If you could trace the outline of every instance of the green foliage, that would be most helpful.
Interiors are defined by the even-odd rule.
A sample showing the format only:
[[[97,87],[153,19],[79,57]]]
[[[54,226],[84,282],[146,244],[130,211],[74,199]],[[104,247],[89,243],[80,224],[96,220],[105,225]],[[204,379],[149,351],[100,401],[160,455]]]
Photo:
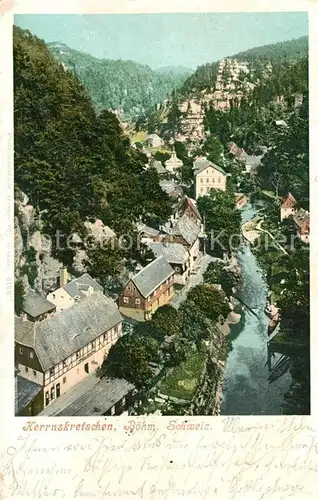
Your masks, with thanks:
[[[25,291],[24,287],[23,282],[22,280],[16,280],[14,286],[14,302],[15,314],[20,315],[22,311],[25,300],[26,294],[25,296]]]
[[[217,136],[213,135],[209,135],[207,139],[205,141],[202,148],[203,153],[204,153],[211,162],[218,164],[220,164],[221,160],[221,156],[223,152],[223,147],[220,141]]]
[[[226,266],[220,262],[211,262],[208,267],[203,276],[205,283],[212,284],[221,284],[222,288],[228,297],[233,296],[233,289],[238,287],[240,280],[239,275],[233,270]]]
[[[210,245],[207,250],[216,255],[221,255],[225,252],[231,253],[238,244],[238,238],[240,234],[241,213],[236,208],[235,196],[229,190],[225,192],[212,188],[208,195],[200,197],[197,202],[198,210],[205,219],[206,231],[210,236]]]
[[[220,291],[216,290],[209,285],[201,284],[203,285],[198,285],[190,290],[187,297],[189,301],[193,301],[203,314],[214,323],[226,318],[230,311],[229,304],[224,295]]]
[[[94,278],[98,278],[101,282],[105,284],[109,277],[114,277],[119,275],[123,270],[123,264],[122,260],[123,256],[123,251],[119,248],[117,243],[113,242],[103,246],[99,245],[91,248],[87,250],[87,260],[83,263],[88,266],[90,275]]]
[[[107,376],[113,378],[123,378],[135,385],[138,388],[143,388],[152,377],[152,372],[149,363],[157,361],[159,356],[158,342],[152,338],[128,333],[117,341],[111,348],[107,357],[104,361],[101,370],[102,376]]]
[[[152,323],[156,326],[162,331],[164,336],[169,336],[176,335],[179,333],[181,325],[181,320],[179,316],[178,312],[175,308],[170,305],[164,305],[156,310],[152,317]]]
[[[179,310],[179,314],[182,319],[181,334],[183,338],[187,340],[191,344],[195,344],[197,347],[201,345],[202,341],[209,339],[210,329],[210,322],[203,313],[199,306],[193,301],[188,298],[182,303]]]
[[[259,173],[260,182],[263,189],[274,189],[278,196],[283,196],[292,188],[292,192],[296,199],[300,201],[303,208],[308,208],[309,204],[309,132],[308,109],[308,102],[306,98],[299,112],[292,114],[289,120],[289,126],[283,133],[277,134],[273,140],[273,147],[265,156],[262,162],[263,166]]]
[[[140,113],[147,110],[170,95],[176,87],[180,86],[189,74],[189,69],[182,72],[166,71],[156,71],[147,66],[131,61],[97,59],[87,54],[71,49],[63,44],[49,43],[48,47],[57,61],[66,64],[70,71],[75,73],[91,95],[94,105],[99,112],[103,109],[122,110],[125,118],[129,120],[135,119]]]
[[[54,255],[71,267],[74,253],[71,249],[57,250],[55,238],[56,229],[65,234],[65,238],[75,232],[85,235],[84,220],[98,218],[113,229],[118,236],[132,232],[134,223],[141,218],[154,217],[160,224],[171,214],[171,202],[167,194],[161,190],[157,173],[145,169],[145,156],[130,146],[129,140],[124,134],[119,122],[112,112],[104,110],[97,116],[87,92],[74,73],[65,70],[53,58],[44,42],[15,26],[13,41],[14,67],[15,178],[17,187],[28,194],[31,203],[41,211],[45,232],[52,237]],[[117,262],[115,266],[109,272],[117,273]]]

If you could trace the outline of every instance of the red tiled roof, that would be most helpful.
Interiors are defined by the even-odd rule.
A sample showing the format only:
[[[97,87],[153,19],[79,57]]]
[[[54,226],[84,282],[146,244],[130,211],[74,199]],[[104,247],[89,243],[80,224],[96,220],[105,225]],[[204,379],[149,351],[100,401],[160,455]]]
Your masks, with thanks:
[[[292,208],[297,204],[296,200],[290,192],[288,194],[283,200],[281,204],[281,208]]]

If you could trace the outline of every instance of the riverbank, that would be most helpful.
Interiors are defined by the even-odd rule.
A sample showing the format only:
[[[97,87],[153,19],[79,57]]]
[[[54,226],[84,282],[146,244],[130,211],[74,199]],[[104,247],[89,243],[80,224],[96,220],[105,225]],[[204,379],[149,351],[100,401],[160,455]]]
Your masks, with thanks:
[[[220,415],[280,415],[284,396],[291,384],[291,376],[288,372],[273,383],[268,380],[269,376],[268,369],[265,365],[267,358],[267,336],[268,318],[264,311],[267,299],[268,287],[263,273],[248,244],[241,247],[237,256],[243,278],[243,285],[240,296],[253,312],[243,308],[241,321],[236,325],[232,325],[230,333],[227,338],[229,351],[224,372],[223,395]],[[242,226],[247,222],[255,217],[257,212],[250,204],[242,213]]]

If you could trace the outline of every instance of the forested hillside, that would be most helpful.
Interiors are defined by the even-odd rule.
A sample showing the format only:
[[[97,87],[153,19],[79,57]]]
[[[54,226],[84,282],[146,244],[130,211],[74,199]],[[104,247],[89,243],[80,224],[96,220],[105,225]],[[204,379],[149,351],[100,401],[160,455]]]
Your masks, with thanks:
[[[78,77],[90,93],[95,107],[98,111],[105,109],[116,110],[123,119],[131,120],[141,113],[146,111],[156,104],[168,97],[172,91],[183,83],[191,71],[186,68],[163,68],[156,71],[147,66],[131,61],[98,59],[90,55],[71,49],[63,43],[49,43],[48,46],[55,59],[71,71],[76,73]]]
[[[72,72],[66,71],[53,57],[44,42],[20,28],[14,28],[13,46],[14,54],[14,112],[15,134],[15,185],[29,196],[30,202],[41,215],[44,226],[42,230],[52,236],[54,243],[56,229],[68,236],[75,231],[84,232],[83,220],[98,218],[115,230],[118,235],[133,231],[133,223],[141,217],[164,221],[170,213],[169,197],[161,190],[157,173],[154,169],[145,169],[146,157],[130,146],[129,139],[123,134],[119,121],[110,111],[104,110],[97,116],[87,91]],[[58,257],[71,266],[73,252],[67,250],[59,252]],[[114,270],[117,261],[122,255],[114,255]],[[103,254],[107,258],[107,249]]]
[[[265,65],[269,62],[273,67],[273,73],[277,77],[280,70],[286,67],[286,61],[291,64],[299,59],[307,56],[308,52],[308,37],[302,37],[298,39],[264,46],[255,48],[229,56],[227,57],[241,61],[245,61],[249,64],[250,70],[251,80],[256,80],[262,75],[262,71]],[[214,89],[218,71],[219,62],[213,62],[198,67],[196,71],[185,81],[180,90],[180,94],[184,95],[206,89]]]

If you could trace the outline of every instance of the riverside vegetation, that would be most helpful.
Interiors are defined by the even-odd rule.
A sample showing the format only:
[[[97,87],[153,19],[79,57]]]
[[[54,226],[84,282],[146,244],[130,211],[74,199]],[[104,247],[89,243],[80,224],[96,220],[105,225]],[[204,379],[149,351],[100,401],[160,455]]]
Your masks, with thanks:
[[[135,224],[140,220],[158,226],[172,214],[172,199],[160,188],[158,175],[154,168],[145,169],[147,159],[139,149],[133,148],[118,119],[109,109],[122,109],[126,119],[133,121],[136,129],[158,133],[168,141],[182,131],[182,121],[188,113],[180,111],[180,104],[188,99],[200,100],[202,91],[215,92],[218,64],[208,64],[199,68],[189,78],[152,75],[151,69],[117,61],[118,79],[109,78],[110,85],[102,93],[100,84],[112,66],[110,62],[85,62],[81,54],[71,54],[65,64],[74,67],[71,72],[58,61],[57,46],[48,48],[43,41],[27,32],[14,27],[15,194],[16,202],[22,191],[26,193],[41,219],[41,231],[51,235],[53,243],[53,255],[72,270],[73,249],[57,249],[55,233],[57,228],[66,235],[74,233],[86,235],[84,221],[98,219],[115,231],[117,237],[128,234],[136,241]],[[247,61],[251,71],[244,76],[242,85],[252,84],[238,103],[236,97],[231,98],[229,108],[221,111],[209,102],[201,106],[204,117],[204,135],[201,141],[175,141],[175,150],[184,163],[179,178],[185,192],[191,196],[193,187],[192,160],[198,154],[205,154],[230,174],[229,191],[223,194],[212,190],[209,196],[200,198],[198,205],[208,230],[228,228],[223,241],[225,248],[229,233],[240,231],[240,216],[235,207],[234,192],[243,191],[258,203],[264,191],[274,190],[277,201],[291,189],[306,209],[309,203],[307,38],[257,49],[236,55],[235,59]],[[211,281],[220,280],[227,294],[238,285],[236,278],[219,269],[209,268],[203,284],[193,288],[178,311],[168,306],[158,311],[150,321],[136,327],[132,333],[124,336],[112,349],[101,372],[114,376],[123,376],[143,390],[157,377],[168,375],[161,384],[189,402],[198,386],[198,373],[192,373],[191,355],[199,363],[208,359],[207,368],[217,382],[221,377],[220,363],[226,360],[226,343],[216,324],[229,313],[229,300],[225,293],[211,288]],[[291,344],[302,338],[303,351],[294,353],[292,369],[293,383],[286,397],[285,412],[294,413],[309,412],[309,253],[301,246],[294,251],[290,250],[285,262],[286,280],[280,302],[284,340]],[[87,271],[104,285],[109,277],[115,279],[126,268],[145,262],[145,248],[135,245],[127,251],[116,245],[89,250]],[[228,153],[227,144],[232,140],[251,154],[257,154],[267,148],[256,175],[243,175],[241,165]],[[128,94],[122,84],[126,70],[129,74],[129,81],[136,81],[136,75],[143,75],[145,84],[158,89],[158,93],[140,91],[133,86]],[[20,310],[23,296],[21,281],[16,281],[16,302]],[[188,380],[178,392],[175,382],[182,373]],[[278,119],[286,121],[288,126],[282,129],[275,124]],[[295,107],[295,94],[302,96],[302,105]],[[260,250],[258,259],[266,261],[265,253]],[[148,109],[162,99],[166,100],[154,109]],[[141,93],[148,96],[146,101],[140,100]],[[176,408],[167,407],[165,412],[174,412]],[[212,400],[218,389],[214,383]]]

